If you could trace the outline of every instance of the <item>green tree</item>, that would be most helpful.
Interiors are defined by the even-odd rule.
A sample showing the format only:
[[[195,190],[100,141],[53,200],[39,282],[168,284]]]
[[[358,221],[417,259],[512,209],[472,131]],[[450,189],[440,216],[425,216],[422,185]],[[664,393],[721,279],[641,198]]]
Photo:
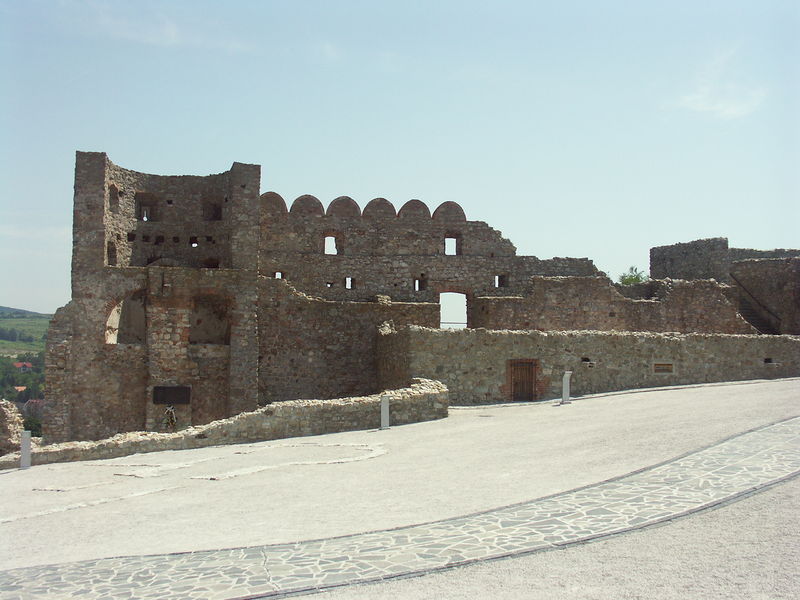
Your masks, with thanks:
[[[649,278],[644,271],[640,270],[636,266],[632,266],[624,273],[619,275],[618,282],[623,285],[631,285],[639,283],[647,282]]]

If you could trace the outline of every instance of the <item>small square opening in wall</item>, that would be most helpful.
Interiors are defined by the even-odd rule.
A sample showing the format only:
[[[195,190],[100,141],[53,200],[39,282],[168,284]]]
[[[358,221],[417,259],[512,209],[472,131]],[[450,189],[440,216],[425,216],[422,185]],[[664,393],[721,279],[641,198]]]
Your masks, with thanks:
[[[332,282],[326,282],[325,285],[327,288],[331,288],[334,287],[334,283]]]
[[[764,364],[774,364],[774,362],[772,358],[770,357],[768,357],[763,359]]]
[[[281,271],[275,271],[272,275],[273,278],[278,279],[283,279],[284,277],[284,273]]]
[[[192,248],[197,248],[199,244],[198,241],[198,237],[196,236],[191,236],[189,240],[189,243]]]
[[[661,361],[653,363],[653,373],[674,373],[674,365],[672,362]]]

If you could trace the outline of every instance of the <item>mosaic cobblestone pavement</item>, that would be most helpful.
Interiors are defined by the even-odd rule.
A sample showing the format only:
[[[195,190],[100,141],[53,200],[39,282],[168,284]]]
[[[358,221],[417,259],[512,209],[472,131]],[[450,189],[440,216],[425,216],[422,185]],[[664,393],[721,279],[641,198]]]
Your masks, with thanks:
[[[634,529],[713,506],[800,473],[800,416],[740,435],[694,453],[619,478],[545,498],[442,521],[342,537],[283,544],[175,554],[123,557],[0,571],[0,595],[1,599],[76,598],[95,600],[169,598],[216,600],[269,597],[428,572],[473,562],[528,553]]]

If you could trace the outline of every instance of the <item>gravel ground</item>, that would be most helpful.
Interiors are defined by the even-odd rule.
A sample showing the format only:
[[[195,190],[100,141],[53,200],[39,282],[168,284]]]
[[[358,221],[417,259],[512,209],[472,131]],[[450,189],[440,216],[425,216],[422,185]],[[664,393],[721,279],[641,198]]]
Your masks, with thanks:
[[[432,521],[537,498],[614,477],[676,457],[753,428],[800,415],[800,379],[789,379],[615,394],[583,399],[558,408],[549,403],[454,409],[448,419],[376,431],[361,431],[255,444],[147,454],[102,461],[36,466],[26,471],[0,471],[0,539],[14,541],[0,545],[0,565],[5,569],[114,556],[149,554],[256,545],[334,536]],[[635,555],[663,559],[667,554],[650,548]],[[529,560],[562,562],[561,552]],[[797,513],[785,512],[778,503],[782,522],[796,519]],[[504,563],[493,563],[488,569],[502,571]],[[572,575],[558,578],[568,587]],[[703,564],[695,557],[686,564]]]

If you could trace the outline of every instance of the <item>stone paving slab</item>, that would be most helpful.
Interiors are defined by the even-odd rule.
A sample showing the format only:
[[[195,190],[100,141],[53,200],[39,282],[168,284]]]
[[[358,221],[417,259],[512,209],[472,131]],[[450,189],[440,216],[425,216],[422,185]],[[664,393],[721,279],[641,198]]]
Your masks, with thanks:
[[[175,598],[219,600],[271,597],[424,573],[480,561],[525,554],[635,529],[714,506],[800,473],[800,416],[733,437],[703,450],[618,478],[549,497],[446,520],[342,537],[283,544],[161,555],[122,557],[0,571],[0,599],[75,598],[98,600],[125,598]]]

